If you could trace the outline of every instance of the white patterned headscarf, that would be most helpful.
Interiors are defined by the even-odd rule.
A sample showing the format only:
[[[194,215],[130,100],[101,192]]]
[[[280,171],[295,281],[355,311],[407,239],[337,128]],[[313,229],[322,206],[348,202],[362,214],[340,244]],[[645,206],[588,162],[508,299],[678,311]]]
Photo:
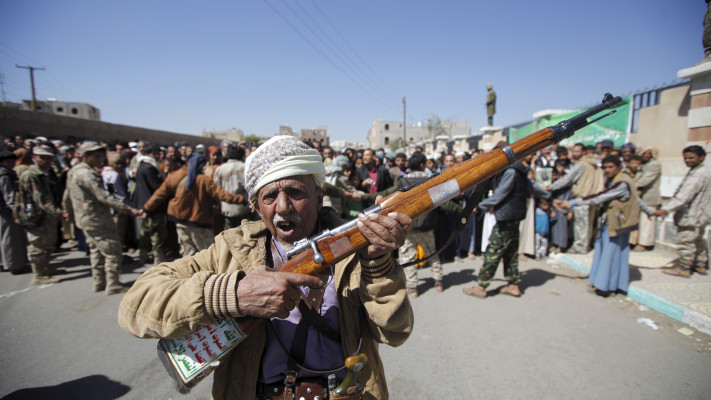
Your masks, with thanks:
[[[326,171],[320,153],[294,137],[285,135],[278,135],[264,143],[248,156],[245,162],[245,187],[251,203],[255,205],[257,194],[261,188],[268,184],[284,178],[300,175],[313,175],[316,183],[320,188],[324,184]]]

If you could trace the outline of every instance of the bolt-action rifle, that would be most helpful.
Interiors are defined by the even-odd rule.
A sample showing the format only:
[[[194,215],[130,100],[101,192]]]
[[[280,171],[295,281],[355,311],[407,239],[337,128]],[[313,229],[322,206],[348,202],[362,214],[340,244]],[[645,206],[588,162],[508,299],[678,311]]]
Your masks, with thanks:
[[[362,212],[366,214],[375,213],[386,215],[391,212],[401,212],[413,218],[421,216],[487,179],[526,156],[570,137],[578,130],[617,111],[612,110],[592,121],[587,119],[620,103],[622,98],[605,93],[602,103],[556,125],[542,129],[514,143],[448,168],[443,172],[417,184],[393,193]],[[184,338],[159,340],[158,354],[179,392],[186,393],[220,364],[220,360],[262,323],[261,319],[250,317],[221,320],[212,325],[203,327]],[[289,259],[279,271],[314,274],[366,247],[367,241],[357,228],[355,219],[332,230],[325,230],[316,236],[298,241],[288,253]],[[352,392],[355,388],[339,388],[332,391],[334,398],[344,397],[338,393]],[[349,367],[349,374],[358,372]],[[343,383],[355,381],[347,378]]]

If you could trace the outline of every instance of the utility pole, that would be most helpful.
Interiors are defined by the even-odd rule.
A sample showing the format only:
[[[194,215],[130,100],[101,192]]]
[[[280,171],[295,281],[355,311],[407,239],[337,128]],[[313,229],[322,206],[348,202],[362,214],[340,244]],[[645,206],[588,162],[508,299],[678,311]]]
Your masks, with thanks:
[[[405,150],[407,149],[406,128],[406,97],[402,97],[403,109],[403,149]]]
[[[34,76],[34,70],[45,70],[45,68],[40,68],[29,66],[20,66],[16,64],[16,67],[19,68],[28,69],[30,73],[31,86],[32,94],[32,101],[31,108],[32,106],[32,111],[36,111],[36,97],[35,93]]]

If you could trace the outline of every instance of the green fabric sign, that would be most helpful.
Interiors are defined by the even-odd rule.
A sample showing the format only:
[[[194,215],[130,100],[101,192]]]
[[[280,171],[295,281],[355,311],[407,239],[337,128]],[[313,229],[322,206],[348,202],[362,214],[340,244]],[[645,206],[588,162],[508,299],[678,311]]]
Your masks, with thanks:
[[[603,140],[612,140],[616,148],[622,145],[626,142],[628,131],[628,127],[631,109],[631,97],[625,97],[615,108],[615,113],[600,120],[579,130],[571,137],[561,142],[561,145],[568,146],[577,143],[582,143],[586,145],[594,145]],[[562,121],[570,118],[588,109],[582,109],[567,113],[545,117],[539,119],[517,129],[509,128],[509,142],[512,143],[529,135],[539,130],[556,124]],[[604,114],[604,112],[587,119],[590,120],[596,118]]]

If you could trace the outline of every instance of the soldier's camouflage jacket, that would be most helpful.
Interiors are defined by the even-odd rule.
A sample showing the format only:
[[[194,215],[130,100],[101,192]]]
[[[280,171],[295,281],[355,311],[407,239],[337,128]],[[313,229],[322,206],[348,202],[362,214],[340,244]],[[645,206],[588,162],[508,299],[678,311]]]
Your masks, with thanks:
[[[708,224],[711,218],[711,210],[709,210],[711,203],[711,175],[707,167],[702,163],[689,171],[674,195],[662,208],[670,213],[674,212],[674,221],[677,226],[694,227],[702,227]]]
[[[36,165],[32,165],[22,172],[21,176],[19,177],[18,190],[24,193],[32,193],[32,203],[40,209],[34,212],[43,212],[51,217],[58,218],[61,214],[62,210],[54,204],[54,193],[51,186],[48,173],[40,168]]]
[[[129,213],[130,207],[117,199],[105,189],[101,175],[85,162],[80,162],[68,172],[67,185],[63,198],[63,207],[73,218],[76,225],[82,230],[95,231],[104,231],[108,229],[115,229],[115,224],[112,218],[111,209],[123,213]]]

